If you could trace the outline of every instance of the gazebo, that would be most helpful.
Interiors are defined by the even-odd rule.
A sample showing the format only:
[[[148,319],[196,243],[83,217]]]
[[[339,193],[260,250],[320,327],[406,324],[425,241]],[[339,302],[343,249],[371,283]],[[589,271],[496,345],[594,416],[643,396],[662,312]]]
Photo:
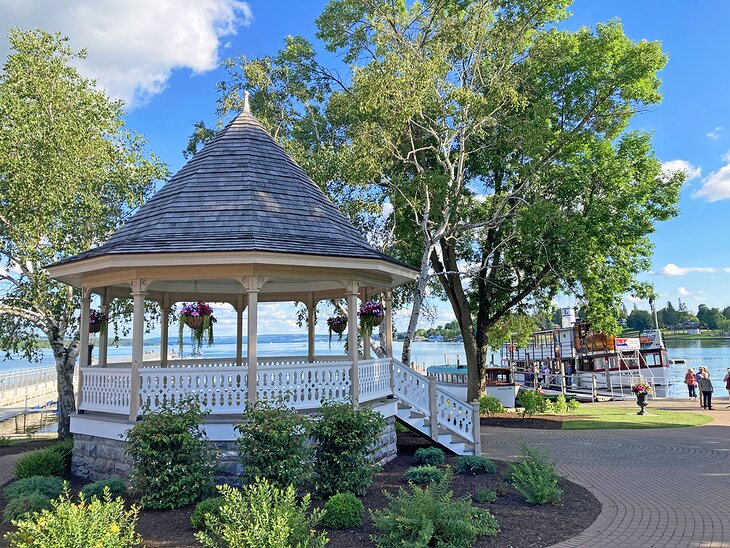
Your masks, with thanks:
[[[223,448],[235,438],[233,426],[247,404],[262,399],[283,401],[298,410],[312,412],[328,399],[351,400],[354,405],[372,405],[390,419],[379,457],[385,460],[394,454],[394,416],[401,415],[435,432],[440,428],[435,411],[436,391],[425,378],[392,358],[391,288],[415,280],[416,270],[374,249],[249,112],[247,97],[243,111],[162,187],[134,216],[102,245],[47,267],[51,277],[82,290],[80,370],[76,413],[71,418],[71,430],[74,435],[74,472],[91,478],[128,471],[121,439],[146,404],[153,410],[167,399],[193,394],[211,412],[207,428],[209,439]],[[174,303],[202,300],[231,303],[237,314],[236,356],[222,359],[171,359],[168,355],[169,314]],[[261,359],[257,354],[258,308],[259,302],[305,302],[308,312],[308,355]],[[109,364],[107,358],[108,334],[100,333],[98,365],[89,367],[89,319],[92,294],[98,294],[103,313],[113,298],[132,299],[132,362]],[[314,345],[314,311],[319,300],[347,299],[348,355],[316,356]],[[381,295],[385,311],[385,358],[372,358],[367,340],[358,354],[357,304],[375,294]],[[144,359],[145,301],[157,301],[162,313],[159,360]],[[473,405],[461,401],[458,421],[448,412],[444,420],[475,450],[473,426],[463,418],[473,413]],[[243,350],[244,310],[248,310],[246,354]]]

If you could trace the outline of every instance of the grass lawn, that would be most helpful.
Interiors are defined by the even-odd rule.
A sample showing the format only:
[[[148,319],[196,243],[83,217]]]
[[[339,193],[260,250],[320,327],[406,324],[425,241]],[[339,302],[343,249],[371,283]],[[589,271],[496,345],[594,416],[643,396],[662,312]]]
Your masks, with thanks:
[[[647,409],[647,415],[641,416],[637,415],[638,407],[634,408],[592,405],[583,405],[576,414],[576,419],[562,422],[562,429],[567,430],[600,429],[630,429],[653,428],[668,428],[694,426],[705,424],[711,421],[712,417],[701,413],[682,411],[672,411],[652,409],[650,405]]]

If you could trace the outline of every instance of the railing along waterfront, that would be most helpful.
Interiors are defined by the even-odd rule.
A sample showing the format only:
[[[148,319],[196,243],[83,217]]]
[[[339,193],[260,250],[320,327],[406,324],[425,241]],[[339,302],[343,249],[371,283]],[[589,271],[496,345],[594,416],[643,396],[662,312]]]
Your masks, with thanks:
[[[0,407],[9,407],[19,404],[24,405],[28,402],[36,401],[43,398],[56,399],[57,391],[57,375],[55,365],[50,365],[3,372],[0,376]]]

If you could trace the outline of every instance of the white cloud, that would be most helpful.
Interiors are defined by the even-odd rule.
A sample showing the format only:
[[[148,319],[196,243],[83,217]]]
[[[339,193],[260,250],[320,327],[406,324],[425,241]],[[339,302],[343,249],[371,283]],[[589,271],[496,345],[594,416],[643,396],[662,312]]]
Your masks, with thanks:
[[[724,130],[724,126],[718,126],[706,134],[706,138],[707,137],[713,140],[718,140]]]
[[[702,187],[693,193],[693,198],[702,198],[708,202],[713,202],[725,199],[730,199],[730,162],[715,172],[711,173],[708,177],[704,179]]]
[[[661,163],[662,171],[665,175],[671,175],[679,171],[684,171],[686,174],[686,180],[688,181],[697,178],[701,176],[701,167],[695,166],[686,160],[676,159]]]
[[[677,294],[681,296],[688,296],[692,294],[683,286],[682,286],[677,289]]]
[[[672,263],[668,263],[659,270],[659,275],[670,277],[683,276],[690,273],[713,273],[717,272],[717,269],[713,267],[681,267]]]
[[[3,32],[9,27],[37,28],[69,35],[73,49],[88,48],[88,58],[79,64],[79,69],[85,76],[93,78],[113,97],[123,99],[131,106],[142,103],[164,90],[173,69],[186,68],[197,74],[212,70],[218,66],[221,38],[235,34],[238,27],[248,25],[253,17],[248,2],[237,0],[129,0],[122,2],[106,2],[101,4],[94,0],[72,0],[65,2],[47,2],[40,0],[0,0]],[[0,39],[0,60],[3,64],[9,50],[7,39]]]

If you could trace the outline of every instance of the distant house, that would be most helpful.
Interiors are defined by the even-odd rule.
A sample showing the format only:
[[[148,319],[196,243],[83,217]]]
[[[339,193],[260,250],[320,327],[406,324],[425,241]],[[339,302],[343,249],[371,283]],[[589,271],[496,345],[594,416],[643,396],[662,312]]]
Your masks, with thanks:
[[[700,335],[701,333],[701,329],[698,327],[695,327],[687,329],[686,333],[689,335]]]

